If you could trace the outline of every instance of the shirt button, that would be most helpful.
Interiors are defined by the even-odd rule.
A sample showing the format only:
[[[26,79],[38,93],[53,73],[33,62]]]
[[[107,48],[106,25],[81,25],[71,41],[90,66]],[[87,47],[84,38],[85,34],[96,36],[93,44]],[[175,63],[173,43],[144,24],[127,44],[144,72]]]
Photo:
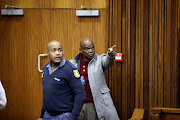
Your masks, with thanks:
[[[85,69],[83,69],[83,72],[85,72]]]
[[[82,67],[85,68],[85,65]]]

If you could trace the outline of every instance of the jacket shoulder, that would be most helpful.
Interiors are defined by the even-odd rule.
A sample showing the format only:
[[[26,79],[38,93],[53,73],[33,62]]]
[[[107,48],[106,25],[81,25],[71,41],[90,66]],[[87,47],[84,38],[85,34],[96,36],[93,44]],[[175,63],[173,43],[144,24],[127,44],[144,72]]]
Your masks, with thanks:
[[[68,61],[73,64],[74,63],[77,61],[75,59],[72,59]]]
[[[45,67],[50,63],[48,62],[45,66],[44,64],[43,70],[44,70],[48,67]]]
[[[66,64],[73,69],[77,69],[76,68],[70,61],[67,61]]]
[[[108,55],[106,54],[104,54],[104,53],[100,55],[96,54],[96,58],[98,59],[102,59],[104,57]]]

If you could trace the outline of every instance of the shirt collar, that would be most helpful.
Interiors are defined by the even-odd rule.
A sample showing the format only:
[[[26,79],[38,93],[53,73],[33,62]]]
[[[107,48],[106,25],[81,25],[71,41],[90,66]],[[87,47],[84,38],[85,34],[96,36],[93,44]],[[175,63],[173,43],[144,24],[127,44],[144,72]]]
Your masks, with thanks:
[[[82,59],[83,56],[80,52],[80,58],[81,62],[85,63],[89,63],[90,61],[91,60],[87,61],[86,61]]]
[[[50,62],[45,66],[48,68],[49,74],[51,74],[59,68],[65,65],[66,60],[63,58],[62,59],[58,67],[56,67],[56,68],[52,73],[52,68]]]

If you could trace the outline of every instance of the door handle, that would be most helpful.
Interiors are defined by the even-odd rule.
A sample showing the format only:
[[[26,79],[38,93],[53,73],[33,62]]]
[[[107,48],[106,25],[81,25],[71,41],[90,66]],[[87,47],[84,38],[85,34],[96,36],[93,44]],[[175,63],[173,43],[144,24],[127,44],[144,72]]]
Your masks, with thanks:
[[[40,68],[40,57],[43,56],[47,56],[47,54],[39,54],[38,59],[38,68],[39,72],[43,72],[42,71]]]

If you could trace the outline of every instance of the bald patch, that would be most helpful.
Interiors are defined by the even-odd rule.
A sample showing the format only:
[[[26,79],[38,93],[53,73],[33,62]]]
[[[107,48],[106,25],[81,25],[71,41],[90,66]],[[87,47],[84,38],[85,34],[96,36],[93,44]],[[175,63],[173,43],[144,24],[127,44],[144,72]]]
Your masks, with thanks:
[[[84,44],[91,43],[94,45],[93,41],[92,40],[88,38],[85,38],[80,41],[80,47],[82,48],[86,45]]]
[[[61,48],[62,46],[62,45],[59,41],[55,40],[51,41],[47,44],[47,50],[49,50],[50,46],[53,44],[60,44]]]

